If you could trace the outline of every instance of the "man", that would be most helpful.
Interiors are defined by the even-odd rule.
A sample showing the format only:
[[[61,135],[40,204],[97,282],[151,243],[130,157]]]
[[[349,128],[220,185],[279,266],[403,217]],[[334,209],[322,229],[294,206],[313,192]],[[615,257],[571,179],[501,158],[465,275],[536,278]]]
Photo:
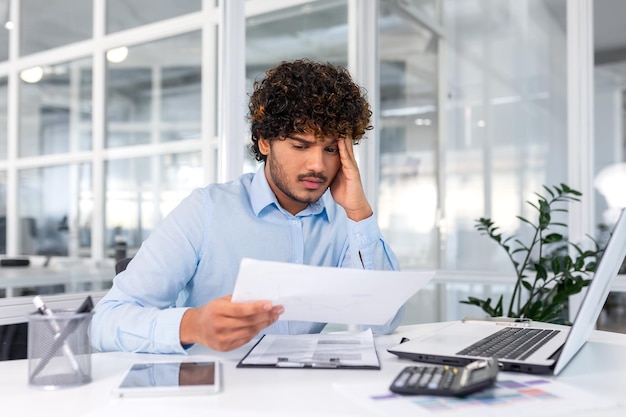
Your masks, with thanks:
[[[370,128],[370,107],[360,89],[343,68],[306,60],[282,63],[268,72],[262,81],[255,83],[249,106],[252,137],[251,151],[262,164],[256,173],[245,174],[233,181],[196,190],[168,215],[143,244],[125,271],[116,276],[112,289],[97,305],[91,328],[91,340],[96,349],[167,353],[183,353],[186,346],[197,343],[219,351],[233,350],[262,333],[296,334],[320,332],[326,324],[279,320],[284,308],[266,301],[235,303],[230,301],[240,262],[243,257],[321,266],[397,270],[396,256],[385,244],[364,192],[352,147]],[[370,326],[375,333],[389,333],[398,326],[403,314],[403,309],[384,326]]]

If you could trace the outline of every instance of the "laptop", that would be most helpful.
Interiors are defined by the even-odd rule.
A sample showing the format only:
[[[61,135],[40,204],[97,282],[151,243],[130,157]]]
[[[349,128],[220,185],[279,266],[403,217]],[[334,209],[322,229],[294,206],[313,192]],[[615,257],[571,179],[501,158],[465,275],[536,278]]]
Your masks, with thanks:
[[[501,370],[537,374],[549,374],[558,375],[566,366],[584,344],[593,330],[610,291],[611,283],[617,275],[620,267],[626,256],[626,209],[623,209],[616,224],[580,307],[572,326],[568,326],[537,322],[511,322],[513,323],[455,321],[430,333],[392,347],[386,350],[399,357],[421,362],[456,365],[462,366],[476,359],[494,356],[498,358]],[[484,339],[494,337],[495,332],[501,332],[498,337],[504,333],[505,342],[493,343],[486,352],[479,352],[477,345]],[[528,338],[524,345],[530,351],[524,352],[512,345],[521,338]]]

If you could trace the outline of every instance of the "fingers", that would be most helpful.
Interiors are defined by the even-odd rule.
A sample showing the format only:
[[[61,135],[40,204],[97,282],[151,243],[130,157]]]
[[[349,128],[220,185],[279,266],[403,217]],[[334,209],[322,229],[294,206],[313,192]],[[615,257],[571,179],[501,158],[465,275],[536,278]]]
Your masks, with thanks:
[[[268,301],[262,301],[247,303],[233,303],[230,295],[212,301],[199,308],[201,313],[196,315],[196,323],[194,327],[199,334],[195,335],[195,340],[200,340],[200,343],[214,350],[225,351],[234,349],[248,342],[262,330],[275,322],[285,310],[282,306],[274,306]]]
[[[341,168],[330,187],[332,195],[336,203],[343,207],[346,213],[351,220],[358,221],[365,219],[372,215],[372,210],[369,204],[361,181],[360,174],[354,153],[352,138],[345,138],[338,141],[338,146],[341,162]]]
[[[223,297],[217,300],[225,303],[223,312],[226,316],[238,319],[247,319],[254,320],[254,318],[260,316],[264,313],[270,314],[277,318],[285,309],[281,306],[272,306],[272,303],[268,301],[261,301],[246,303],[234,303],[231,301],[232,297],[230,294],[229,296]]]
[[[357,169],[356,157],[355,159],[353,144],[352,139],[348,138],[344,138],[338,141],[338,147],[342,164],[342,167],[349,169]]]

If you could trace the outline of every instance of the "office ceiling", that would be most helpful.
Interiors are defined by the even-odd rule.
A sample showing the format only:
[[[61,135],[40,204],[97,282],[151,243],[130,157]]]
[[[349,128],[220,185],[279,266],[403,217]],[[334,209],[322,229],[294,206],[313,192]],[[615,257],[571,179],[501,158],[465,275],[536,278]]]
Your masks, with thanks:
[[[332,27],[341,28],[341,21],[345,22],[346,16],[336,12],[344,2],[340,0],[311,1],[307,0],[248,0],[248,7],[255,16],[249,18],[249,35],[247,40],[251,45],[247,54],[248,63],[253,70],[265,67],[287,56],[306,54],[313,56],[318,53],[330,60],[333,56],[346,57],[345,45],[338,34],[323,28]],[[603,65],[616,74],[626,74],[626,0],[594,0],[594,44],[596,65]],[[566,0],[531,0],[544,2],[556,21],[566,30]],[[41,36],[42,30],[29,31],[34,38],[33,42],[46,42],[52,44],[63,44],[62,39],[52,43],[49,38],[57,32],[53,27],[43,31],[45,37]],[[44,0],[30,0],[37,2],[46,10],[44,21],[61,21],[54,17],[63,11]],[[477,13],[475,17],[467,21],[468,25],[460,29],[470,31],[482,30],[480,24],[481,15]],[[180,7],[181,3],[161,0],[158,7]],[[155,44],[153,53],[157,55],[163,54],[163,42]],[[383,45],[388,55],[393,52],[394,44]],[[466,3],[467,7],[482,7],[480,1]],[[32,26],[40,29],[45,27],[43,20],[39,25],[35,22],[29,22]],[[177,13],[160,10],[159,16],[174,15]],[[175,56],[175,62],[185,62],[185,56]],[[1,6],[9,4],[0,0],[0,16],[8,10],[2,10]],[[83,8],[85,16],[91,14],[91,8]],[[285,30],[285,25],[292,25],[293,31]],[[129,10],[129,15],[138,14],[138,10]],[[414,38],[416,42],[427,40],[428,36],[422,36],[423,40]],[[197,56],[187,57],[197,63]],[[427,78],[428,74],[421,70],[422,77]],[[134,63],[129,59],[125,64],[130,66]],[[194,0],[185,0],[184,3],[192,4]],[[269,9],[275,9],[270,13],[262,14]],[[142,21],[149,18],[142,14]],[[124,3],[120,0],[116,0],[118,5]],[[309,19],[310,13],[316,16]],[[62,0],[66,2],[77,0]],[[167,50],[177,50],[173,47]],[[277,18],[281,23],[277,24]]]
[[[600,64],[626,60],[626,12],[626,0],[595,0],[593,5],[594,15],[594,47],[596,54],[596,62]],[[565,0],[543,0],[554,17],[565,30],[566,26]],[[47,2],[38,1],[40,7],[45,7],[47,12],[42,14],[46,21],[55,20],[54,15],[60,13],[59,8]],[[300,0],[287,2],[280,0],[276,2],[294,6],[301,5],[308,7],[309,12],[315,9],[316,2],[304,1]],[[8,2],[0,1],[0,16],[8,16]],[[178,2],[169,2],[159,1],[159,7],[170,6],[179,8]],[[176,15],[176,12],[168,13],[160,9],[159,16]],[[53,36],[56,31],[48,29],[45,36]],[[328,2],[321,2],[321,6],[328,9]],[[86,15],[91,13],[91,8],[84,8]],[[143,9],[142,14],[149,13],[151,9]],[[252,7],[256,7],[254,1],[249,0]],[[267,25],[267,30],[272,30],[271,25]],[[151,20],[144,16],[142,20]],[[41,33],[41,29],[34,33]],[[319,32],[314,36],[321,36]],[[298,7],[291,8],[297,11]],[[42,26],[46,22],[41,22]]]

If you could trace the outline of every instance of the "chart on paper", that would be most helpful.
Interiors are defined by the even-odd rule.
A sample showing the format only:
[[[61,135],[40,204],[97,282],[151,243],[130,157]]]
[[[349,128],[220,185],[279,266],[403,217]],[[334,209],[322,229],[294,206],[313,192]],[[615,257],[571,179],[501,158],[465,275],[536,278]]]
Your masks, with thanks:
[[[586,410],[594,410],[611,408],[618,405],[614,402],[551,379],[528,375],[501,373],[494,387],[462,398],[427,396],[404,396],[392,393],[382,385],[370,384],[338,385],[338,389],[358,403],[383,416],[396,415],[427,415],[443,417],[501,417],[506,415],[544,417],[567,415]]]

